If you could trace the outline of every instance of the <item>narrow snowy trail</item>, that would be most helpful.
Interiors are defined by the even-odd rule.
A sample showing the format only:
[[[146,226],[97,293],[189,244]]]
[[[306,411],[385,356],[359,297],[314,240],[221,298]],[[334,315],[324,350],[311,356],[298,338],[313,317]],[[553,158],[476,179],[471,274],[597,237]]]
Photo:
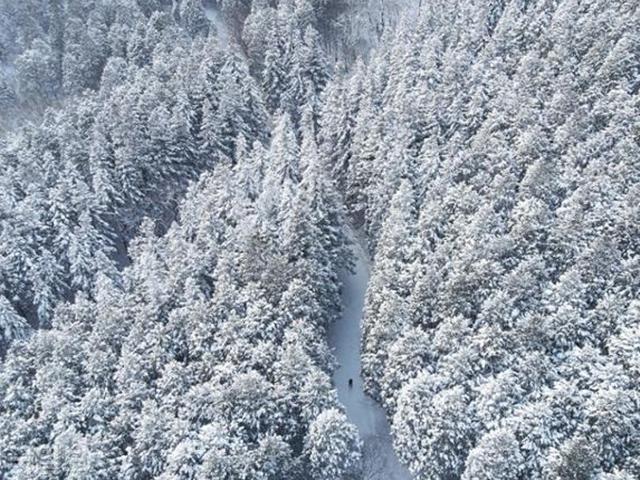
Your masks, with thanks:
[[[361,324],[363,315],[364,299],[369,278],[369,264],[367,256],[360,244],[356,241],[354,247],[356,258],[355,274],[345,273],[343,279],[342,305],[343,309],[342,317],[329,329],[329,343],[340,365],[333,376],[340,400],[345,407],[348,419],[358,427],[364,446],[364,471],[363,480],[408,480],[412,478],[407,470],[400,464],[393,448],[389,427],[384,410],[372,399],[364,393],[361,375]],[[353,379],[353,386],[349,387],[349,379]]]

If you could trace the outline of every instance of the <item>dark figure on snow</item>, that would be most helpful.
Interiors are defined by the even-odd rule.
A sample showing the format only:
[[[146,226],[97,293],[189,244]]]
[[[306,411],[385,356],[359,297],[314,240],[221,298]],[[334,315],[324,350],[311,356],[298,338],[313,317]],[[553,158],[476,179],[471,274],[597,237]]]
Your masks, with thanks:
[[[353,386],[353,379],[349,379],[348,384],[349,388],[352,388]]]

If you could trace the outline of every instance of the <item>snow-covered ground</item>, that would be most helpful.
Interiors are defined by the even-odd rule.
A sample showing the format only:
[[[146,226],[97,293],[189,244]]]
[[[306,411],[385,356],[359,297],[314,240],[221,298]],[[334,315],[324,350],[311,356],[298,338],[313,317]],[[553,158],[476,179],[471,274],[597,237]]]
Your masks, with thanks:
[[[6,62],[0,61],[0,75],[4,76],[8,79],[12,77],[15,73],[15,68],[13,64]]]
[[[230,46],[231,35],[228,27],[224,21],[221,12],[216,8],[211,5],[205,5],[205,13],[207,17],[214,26],[219,40],[222,45],[226,46]]]
[[[345,407],[349,420],[358,427],[364,446],[364,480],[407,480],[411,478],[410,474],[399,462],[393,449],[389,426],[384,410],[373,400],[365,395],[360,374],[361,366],[360,346],[361,342],[361,323],[363,314],[364,300],[369,277],[369,264],[367,256],[359,242],[355,241],[354,246],[356,257],[356,274],[345,273],[343,279],[344,285],[342,295],[343,315],[329,330],[329,344],[333,350],[339,365],[333,376],[340,400]],[[353,386],[349,388],[349,379],[353,379]]]

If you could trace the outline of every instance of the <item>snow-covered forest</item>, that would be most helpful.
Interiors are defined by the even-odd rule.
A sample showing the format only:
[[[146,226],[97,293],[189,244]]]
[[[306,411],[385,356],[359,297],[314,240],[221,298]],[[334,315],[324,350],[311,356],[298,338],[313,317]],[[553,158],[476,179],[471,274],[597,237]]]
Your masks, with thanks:
[[[632,480],[640,478],[640,1],[619,0],[0,0],[0,478],[10,480],[537,480]]]

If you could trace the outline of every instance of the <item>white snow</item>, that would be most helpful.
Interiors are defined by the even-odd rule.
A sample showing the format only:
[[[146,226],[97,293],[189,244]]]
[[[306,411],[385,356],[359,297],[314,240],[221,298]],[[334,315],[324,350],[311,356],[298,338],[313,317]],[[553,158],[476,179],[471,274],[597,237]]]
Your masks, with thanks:
[[[333,376],[339,399],[345,407],[348,419],[357,426],[364,444],[364,480],[403,480],[412,478],[407,470],[400,464],[393,448],[389,426],[384,410],[372,399],[364,393],[362,379],[360,375],[361,365],[360,347],[361,343],[361,324],[363,315],[364,299],[369,278],[369,264],[367,255],[359,242],[354,240],[354,251],[356,258],[355,274],[345,273],[343,279],[342,305],[343,309],[342,317],[329,329],[328,341],[339,364]],[[349,388],[349,379],[353,379],[353,387]]]
[[[231,35],[228,27],[222,17],[221,11],[211,5],[206,5],[204,8],[206,16],[216,29],[216,33],[221,44],[225,46],[230,46]]]
[[[13,64],[6,62],[4,62],[0,61],[0,74],[2,74],[6,76],[6,78],[11,78],[15,73],[15,68]]]

